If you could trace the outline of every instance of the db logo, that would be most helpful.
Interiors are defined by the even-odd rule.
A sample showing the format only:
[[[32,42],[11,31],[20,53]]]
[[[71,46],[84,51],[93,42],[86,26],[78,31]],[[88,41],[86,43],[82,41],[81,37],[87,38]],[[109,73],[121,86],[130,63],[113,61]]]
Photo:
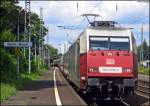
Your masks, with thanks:
[[[114,64],[114,59],[106,59],[106,64]]]

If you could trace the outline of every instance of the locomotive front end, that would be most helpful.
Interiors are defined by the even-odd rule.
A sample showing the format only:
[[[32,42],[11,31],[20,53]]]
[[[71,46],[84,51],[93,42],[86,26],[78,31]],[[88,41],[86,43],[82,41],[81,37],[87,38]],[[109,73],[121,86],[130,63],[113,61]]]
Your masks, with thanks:
[[[136,86],[137,80],[137,68],[136,55],[136,51],[135,40],[130,30],[122,29],[124,30],[118,29],[112,29],[108,30],[105,29],[100,31],[94,30],[90,31],[88,39],[88,46],[86,47],[90,48],[87,51],[87,77],[86,75],[87,81],[85,84],[87,85],[87,92],[93,95],[94,96],[100,96],[106,98],[114,98],[123,96],[125,94],[129,94],[133,93]]]

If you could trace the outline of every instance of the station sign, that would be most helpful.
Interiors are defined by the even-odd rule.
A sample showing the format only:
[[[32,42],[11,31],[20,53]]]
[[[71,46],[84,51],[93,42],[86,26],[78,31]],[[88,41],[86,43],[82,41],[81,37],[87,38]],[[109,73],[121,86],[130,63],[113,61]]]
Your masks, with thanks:
[[[4,42],[4,46],[7,47],[31,47],[32,46],[32,42]]]

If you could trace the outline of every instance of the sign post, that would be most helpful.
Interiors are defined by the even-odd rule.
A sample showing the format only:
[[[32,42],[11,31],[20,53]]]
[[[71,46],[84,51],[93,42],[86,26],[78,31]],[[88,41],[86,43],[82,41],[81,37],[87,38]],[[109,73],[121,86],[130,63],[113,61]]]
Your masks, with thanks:
[[[17,61],[17,74],[19,77],[20,72],[19,68],[20,70],[19,65],[19,49],[17,47],[16,51]]]
[[[19,66],[19,56],[22,54],[20,49],[18,48],[25,47],[31,47],[32,46],[32,42],[4,42],[4,46],[7,47],[18,47],[15,49],[15,53],[17,57],[17,73],[18,77],[20,73]]]
[[[19,58],[21,54],[21,52],[19,48],[16,48],[15,51],[15,53],[17,57],[17,75],[19,78],[20,71],[19,68],[20,70],[19,65]]]
[[[20,72],[19,63],[19,56],[17,56],[17,76],[19,77]]]

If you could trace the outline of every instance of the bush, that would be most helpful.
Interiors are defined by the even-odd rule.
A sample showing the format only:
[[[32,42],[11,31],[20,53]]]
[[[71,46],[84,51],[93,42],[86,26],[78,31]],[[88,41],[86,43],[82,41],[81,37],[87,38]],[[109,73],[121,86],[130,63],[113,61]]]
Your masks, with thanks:
[[[142,66],[139,68],[139,73],[142,74],[146,75],[150,75],[150,69],[148,68],[146,68]]]
[[[1,101],[8,99],[8,98],[10,95],[14,95],[16,91],[15,87],[9,84],[7,84],[1,83],[1,88],[0,86],[1,90]]]
[[[21,73],[25,73],[28,72],[28,58],[22,57],[20,57],[20,67]]]
[[[11,55],[4,50],[5,49],[0,48],[0,51],[2,59],[0,60],[1,74],[1,87],[0,85],[1,93],[1,101],[8,99],[9,96],[10,98],[10,96],[15,94],[16,92],[16,90],[21,89],[27,84],[33,82],[31,81],[39,78],[40,78],[41,73],[45,72],[46,70],[46,66],[43,64],[40,64],[39,67],[40,70],[38,70],[37,63],[38,60],[41,63],[42,63],[42,59],[38,58],[37,59],[36,63],[33,58],[33,60],[31,64],[32,68],[30,76],[28,73],[28,58],[26,58],[20,57],[20,74],[21,75],[17,76],[16,71],[16,58],[12,55]],[[18,79],[19,77],[19,81]]]
[[[1,74],[1,81],[4,82],[11,82],[12,80],[11,79],[16,79],[15,78],[16,74],[16,59],[12,56],[14,55],[11,55],[4,50],[5,49],[0,48],[1,59],[0,60]],[[10,78],[11,78],[10,80],[9,78]]]

